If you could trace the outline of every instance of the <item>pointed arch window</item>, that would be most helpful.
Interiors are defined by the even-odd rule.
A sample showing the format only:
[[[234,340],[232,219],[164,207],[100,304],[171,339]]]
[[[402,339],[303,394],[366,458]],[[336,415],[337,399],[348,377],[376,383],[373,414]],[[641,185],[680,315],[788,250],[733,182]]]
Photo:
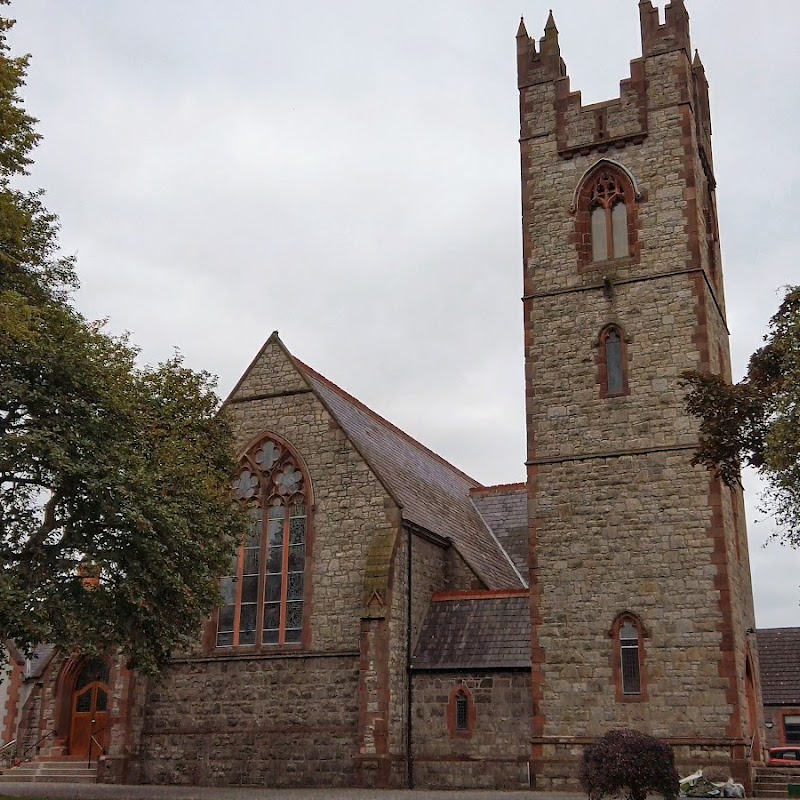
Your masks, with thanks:
[[[620,178],[611,169],[607,168],[599,171],[593,182],[590,201],[592,244],[592,261],[602,261],[624,257],[629,254],[627,223],[627,210]]]
[[[629,394],[628,373],[628,352],[627,347],[628,341],[623,330],[618,326],[613,324],[606,327],[601,333],[597,342],[598,352],[597,358],[598,374],[597,379],[600,386],[600,394],[602,398],[623,396]]]
[[[448,731],[451,738],[471,738],[473,734],[475,721],[475,708],[473,699],[469,690],[465,685],[460,684],[451,691],[447,711]]]
[[[585,175],[576,191],[573,210],[576,214],[577,240],[580,266],[584,267],[612,260],[638,257],[637,232],[638,211],[636,202],[639,196],[632,179],[624,168],[612,161],[602,160]]]
[[[247,537],[232,560],[229,574],[222,578],[221,587],[224,604],[219,611],[216,640],[217,647],[251,646],[267,648],[301,644],[306,630],[306,573],[309,521],[308,515],[310,487],[300,461],[287,444],[276,437],[266,436],[247,451],[240,461],[240,472],[233,485],[235,496],[247,506],[251,522]]]
[[[644,659],[645,651],[644,647],[645,629],[638,617],[629,613],[621,614],[615,621],[610,633],[613,642],[612,663],[614,679],[618,701],[646,700],[646,673]]]

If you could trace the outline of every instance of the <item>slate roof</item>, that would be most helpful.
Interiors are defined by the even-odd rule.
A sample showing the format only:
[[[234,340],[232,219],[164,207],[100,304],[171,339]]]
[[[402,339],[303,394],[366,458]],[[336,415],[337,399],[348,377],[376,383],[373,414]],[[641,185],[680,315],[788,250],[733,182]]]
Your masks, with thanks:
[[[29,659],[10,639],[5,642],[7,650],[12,660],[21,666],[27,665],[25,676],[26,679],[34,679],[40,677],[49,664],[56,650],[55,646],[50,644],[38,645],[32,652]]]
[[[55,652],[55,645],[46,644],[37,646],[32,653],[32,657],[29,662],[30,666],[28,675],[25,677],[32,678],[36,678],[40,677],[50,662]]]
[[[483,521],[469,495],[471,489],[479,487],[479,483],[365,406],[359,401],[302,362],[296,361],[312,387],[375,472],[403,507],[403,516],[406,520],[443,537],[450,538],[462,557],[489,589],[518,589],[524,587],[524,583],[507,554]]]
[[[524,577],[528,575],[528,537],[527,488],[525,484],[505,485],[473,489],[470,493],[471,498],[485,522],[511,557],[520,574]]]
[[[796,706],[800,705],[800,628],[777,628],[773,629],[761,629],[756,631],[760,668],[763,705],[787,705]]]
[[[528,596],[498,597],[489,594],[483,597],[469,596],[462,599],[433,600],[428,610],[412,661],[412,669],[457,669],[530,668],[530,617]]]

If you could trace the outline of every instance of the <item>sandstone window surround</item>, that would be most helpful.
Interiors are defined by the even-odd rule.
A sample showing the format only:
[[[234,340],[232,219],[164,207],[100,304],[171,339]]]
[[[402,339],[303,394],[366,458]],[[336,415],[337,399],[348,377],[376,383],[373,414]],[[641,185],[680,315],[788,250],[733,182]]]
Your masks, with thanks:
[[[628,346],[630,339],[621,326],[615,323],[611,323],[603,328],[595,342],[597,371],[596,380],[600,388],[600,397],[605,398],[626,396],[630,394],[629,381],[629,357]]]
[[[468,688],[463,685],[458,685],[451,691],[448,704],[447,713],[448,730],[450,738],[471,738],[473,734],[476,716],[473,698]]]
[[[575,216],[575,238],[578,254],[578,264],[581,269],[593,268],[612,262],[630,263],[638,261],[639,248],[638,237],[638,204],[641,194],[632,175],[624,166],[608,159],[601,159],[583,175],[576,189],[571,211]]]
[[[612,681],[615,687],[617,700],[621,702],[638,702],[647,700],[647,676],[645,658],[645,641],[647,633],[640,619],[630,612],[625,612],[617,617],[609,633],[612,643],[611,663],[612,669]]]
[[[310,485],[303,462],[287,442],[274,434],[264,434],[241,455],[239,474],[233,484],[234,494],[247,508],[251,523],[249,534],[232,559],[229,574],[220,580],[224,604],[217,613],[216,649],[243,648],[268,651],[286,646],[296,647],[308,644],[307,595],[306,567],[310,546]]]

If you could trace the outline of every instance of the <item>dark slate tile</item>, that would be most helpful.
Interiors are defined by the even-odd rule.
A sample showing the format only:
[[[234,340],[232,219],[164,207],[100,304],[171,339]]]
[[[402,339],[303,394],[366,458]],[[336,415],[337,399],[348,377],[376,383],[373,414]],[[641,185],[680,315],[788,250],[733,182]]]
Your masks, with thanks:
[[[800,628],[777,628],[756,630],[763,703],[767,705],[800,705]]]
[[[530,618],[528,597],[499,598],[489,595],[481,598],[454,599],[431,602],[412,662],[412,667],[420,669],[485,668],[526,668],[530,666]]]

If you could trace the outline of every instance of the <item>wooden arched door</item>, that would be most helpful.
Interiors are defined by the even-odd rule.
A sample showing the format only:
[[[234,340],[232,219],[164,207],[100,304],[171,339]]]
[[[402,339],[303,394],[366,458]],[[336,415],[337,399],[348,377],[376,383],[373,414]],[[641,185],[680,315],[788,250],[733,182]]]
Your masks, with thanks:
[[[107,720],[109,669],[107,664],[98,660],[86,661],[78,675],[72,695],[69,751],[71,755],[89,757],[91,750],[91,755],[94,759],[101,754],[107,740]]]

